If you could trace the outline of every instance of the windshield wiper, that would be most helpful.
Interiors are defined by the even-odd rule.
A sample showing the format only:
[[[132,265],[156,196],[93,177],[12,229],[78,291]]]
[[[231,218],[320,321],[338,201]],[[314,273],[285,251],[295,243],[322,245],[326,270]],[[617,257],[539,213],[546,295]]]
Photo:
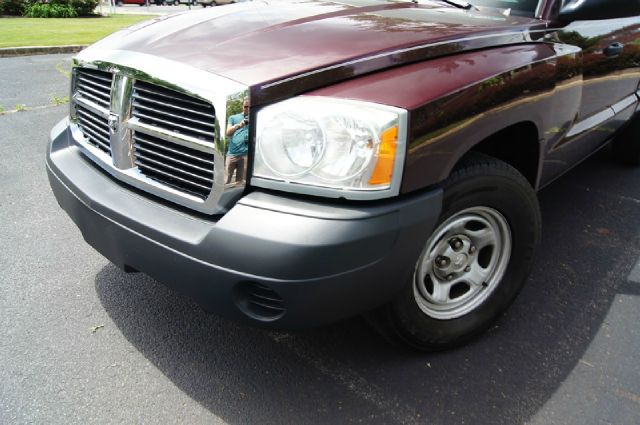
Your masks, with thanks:
[[[435,1],[440,1],[446,3],[455,7],[467,10],[472,8],[474,6],[473,5],[463,0],[437,0]],[[418,4],[419,0],[410,0],[413,2],[417,4]]]

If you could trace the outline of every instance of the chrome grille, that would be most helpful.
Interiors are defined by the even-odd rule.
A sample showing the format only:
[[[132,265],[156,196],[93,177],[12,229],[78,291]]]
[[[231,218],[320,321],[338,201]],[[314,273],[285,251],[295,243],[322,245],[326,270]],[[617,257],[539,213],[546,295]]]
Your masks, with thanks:
[[[108,154],[111,154],[110,143],[110,133],[107,119],[95,113],[90,109],[78,104],[76,107],[76,116],[78,120],[78,125],[90,144]]]
[[[118,56],[118,62],[74,59],[73,91],[70,106],[70,125],[71,135],[84,154],[115,178],[136,188],[194,210],[210,214],[224,213],[236,201],[239,186],[225,187],[224,154],[225,136],[218,127],[225,124],[227,110],[248,95],[248,87],[231,80],[170,61],[154,58],[150,62]]]
[[[150,178],[173,188],[204,199],[210,194],[213,184],[214,174],[214,154],[201,151],[190,147],[136,131],[133,135],[135,163],[141,173]]]
[[[111,89],[113,77],[111,73],[96,70],[84,69],[77,69],[75,84],[75,105],[76,117],[81,131],[87,139],[88,143],[106,153],[111,155],[110,136],[109,126],[107,118],[110,106]]]
[[[113,77],[112,73],[101,71],[81,68],[77,69],[76,82],[76,91],[81,97],[94,103],[108,110],[110,107],[110,96]]]
[[[178,134],[214,143],[215,137],[215,113],[212,105],[196,98],[173,90],[142,81],[136,81],[134,85],[132,111],[132,116],[139,119],[140,123],[149,125]]]

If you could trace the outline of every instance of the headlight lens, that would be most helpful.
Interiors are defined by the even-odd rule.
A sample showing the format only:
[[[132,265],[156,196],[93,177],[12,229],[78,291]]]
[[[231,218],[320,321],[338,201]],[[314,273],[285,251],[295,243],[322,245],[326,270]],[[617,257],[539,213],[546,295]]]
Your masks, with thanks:
[[[397,195],[404,152],[404,142],[406,111],[396,108],[364,102],[320,97],[301,96],[266,107],[258,112],[256,127],[256,151],[252,184],[259,186],[330,196],[353,198],[364,197],[351,194],[368,192],[367,198]]]

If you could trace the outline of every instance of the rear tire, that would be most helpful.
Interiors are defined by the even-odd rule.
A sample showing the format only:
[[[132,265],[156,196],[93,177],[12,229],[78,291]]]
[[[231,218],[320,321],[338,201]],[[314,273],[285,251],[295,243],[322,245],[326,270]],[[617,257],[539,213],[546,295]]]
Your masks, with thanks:
[[[516,170],[504,162],[482,155],[473,155],[463,160],[444,183],[443,209],[436,230],[430,235],[425,235],[424,249],[417,261],[412,278],[395,300],[369,316],[370,322],[389,340],[410,345],[420,350],[430,351],[446,349],[462,344],[485,330],[512,302],[528,277],[541,234],[541,220],[537,196],[528,181]]]
[[[626,164],[635,166],[640,165],[640,116],[633,117],[625,129],[621,133],[616,136],[612,142],[612,156],[618,161]]]

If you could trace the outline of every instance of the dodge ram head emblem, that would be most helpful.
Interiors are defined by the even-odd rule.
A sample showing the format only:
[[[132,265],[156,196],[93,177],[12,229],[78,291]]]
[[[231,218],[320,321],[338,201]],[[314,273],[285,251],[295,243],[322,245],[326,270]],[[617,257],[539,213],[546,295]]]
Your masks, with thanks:
[[[118,128],[118,115],[111,113],[109,116],[108,120],[108,124],[111,134],[115,134],[117,132]]]

